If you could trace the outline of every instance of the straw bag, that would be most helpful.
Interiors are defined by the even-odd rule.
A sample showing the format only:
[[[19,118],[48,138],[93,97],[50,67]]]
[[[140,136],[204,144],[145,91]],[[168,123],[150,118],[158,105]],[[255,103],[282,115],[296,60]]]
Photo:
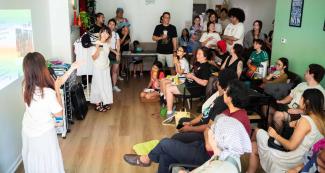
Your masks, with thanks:
[[[180,119],[183,118],[190,118],[190,112],[187,112],[185,108],[183,111],[179,110],[181,111],[176,111],[173,116],[170,117],[166,119],[161,123],[164,125],[168,125],[177,126],[179,122]],[[171,119],[172,119],[175,118],[175,124],[171,123],[166,123]]]

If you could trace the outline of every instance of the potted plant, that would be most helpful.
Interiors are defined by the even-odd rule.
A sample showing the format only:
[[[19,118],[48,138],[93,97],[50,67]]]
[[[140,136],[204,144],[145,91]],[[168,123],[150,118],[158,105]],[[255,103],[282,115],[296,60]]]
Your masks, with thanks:
[[[88,30],[89,29],[91,25],[90,16],[87,12],[83,11],[82,10],[79,14],[81,25],[81,26],[84,30]]]

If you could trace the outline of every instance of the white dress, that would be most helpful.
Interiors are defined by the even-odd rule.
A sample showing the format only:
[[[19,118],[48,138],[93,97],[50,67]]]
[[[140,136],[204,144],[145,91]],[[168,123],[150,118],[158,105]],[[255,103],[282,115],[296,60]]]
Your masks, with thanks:
[[[22,125],[22,155],[24,167],[26,173],[64,173],[64,169],[62,157],[55,129],[55,123],[52,115],[61,111],[62,109],[56,98],[56,94],[55,91],[49,88],[44,88],[44,97],[41,97],[40,91],[37,87],[32,101],[29,107],[26,103],[26,110],[24,114]]]
[[[108,53],[109,55],[109,44],[105,43],[101,49],[99,55],[97,59],[93,61],[94,65],[93,72],[92,84],[91,87],[90,102],[94,104],[99,104],[97,103],[103,102],[104,105],[113,103],[113,94],[111,78],[110,71]],[[93,47],[92,56],[95,52],[97,48]]]
[[[304,154],[308,152],[312,146],[316,142],[324,137],[319,131],[317,127],[313,121],[309,116],[301,116],[308,121],[311,127],[310,131],[304,138],[302,142],[296,150],[288,152],[285,152],[268,147],[268,142],[269,136],[267,132],[263,130],[258,130],[257,135],[257,139],[258,151],[261,165],[264,170],[269,173],[280,173],[285,172],[289,169],[294,167],[300,163],[303,163],[303,158]]]

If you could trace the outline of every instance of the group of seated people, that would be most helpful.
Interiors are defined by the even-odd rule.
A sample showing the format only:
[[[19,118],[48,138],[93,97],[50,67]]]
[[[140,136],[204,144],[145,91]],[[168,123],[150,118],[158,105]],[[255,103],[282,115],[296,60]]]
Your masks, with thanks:
[[[325,92],[319,83],[323,78],[325,71],[323,67],[317,64],[311,64],[305,74],[305,78],[306,82],[301,83],[291,91],[290,95],[282,100],[278,100],[272,107],[276,112],[271,115],[273,121],[269,125],[268,131],[256,128],[252,130],[248,116],[245,109],[248,102],[248,89],[244,82],[238,80],[238,76],[234,70],[230,69],[221,70],[218,77],[217,90],[202,106],[202,113],[193,119],[189,118],[184,118],[179,121],[179,133],[174,134],[171,138],[162,139],[156,147],[147,155],[139,156],[135,154],[126,154],[123,159],[130,164],[140,166],[150,166],[151,162],[159,163],[158,172],[186,172],[186,169],[175,166],[171,171],[169,166],[176,163],[196,165],[200,167],[193,170],[193,172],[208,172],[213,170],[215,172],[241,172],[241,167],[240,156],[246,153],[251,153],[249,159],[249,166],[247,172],[256,172],[259,163],[266,172],[298,172],[301,170],[320,170],[325,168],[325,160],[324,153],[322,149],[325,148],[324,141],[325,127],[324,98]],[[295,110],[289,105],[296,105],[299,110]],[[316,153],[314,147],[319,147]],[[288,112],[284,111],[286,106]],[[279,63],[279,67],[284,65]],[[275,106],[283,107],[280,109]],[[274,145],[269,144],[273,141]]]
[[[254,87],[246,81],[253,81],[250,70],[255,74],[258,68],[269,62],[269,54],[263,48],[264,44],[271,39],[266,40],[265,35],[261,33],[262,21],[255,21],[253,30],[246,33],[250,35],[245,38],[245,44],[235,43],[241,39],[235,36],[227,36],[227,28],[216,31],[217,23],[213,21],[213,13],[207,24],[207,32],[203,34],[200,40],[202,46],[197,49],[194,55],[196,63],[190,64],[186,58],[187,52],[186,44],[178,48],[173,60],[175,67],[176,77],[184,81],[177,84],[174,79],[166,78],[162,73],[162,62],[155,62],[151,74],[151,79],[148,87],[155,89],[154,93],[141,93],[142,97],[150,98],[160,96],[162,106],[167,106],[167,122],[172,122],[175,113],[174,100],[176,95],[184,95],[206,96],[205,102],[202,106],[201,114],[193,118],[183,118],[179,120],[177,128],[179,132],[168,138],[163,138],[155,148],[147,155],[125,154],[123,160],[132,165],[147,167],[153,162],[159,163],[158,173],[175,172],[179,173],[188,172],[242,172],[240,157],[245,153],[250,153],[249,158],[248,173],[256,172],[260,164],[265,172],[280,172],[321,171],[325,169],[325,144],[324,140],[325,130],[325,104],[324,100],[325,90],[320,84],[324,76],[325,71],[323,66],[318,64],[310,64],[304,75],[305,82],[292,86],[290,94],[285,97],[278,98],[271,94],[274,98],[269,107],[269,111],[265,111],[265,106],[259,107],[267,124],[267,128],[263,129],[256,128],[252,129],[246,108],[250,101],[248,93],[253,89],[265,90],[271,86],[281,87],[290,83],[289,63],[287,58],[282,57],[277,60],[274,67],[269,68],[268,74],[259,79],[260,83]],[[241,10],[237,10],[231,12],[230,26],[242,21]],[[195,18],[190,33],[195,33],[194,29],[202,29],[199,24],[199,18]],[[170,169],[170,166],[177,163],[195,165],[196,169],[185,167],[175,166]],[[249,58],[245,61],[243,55],[251,50]],[[210,87],[212,94],[206,94]],[[184,36],[188,35],[188,31],[184,30]],[[225,34],[221,39],[219,32]]]

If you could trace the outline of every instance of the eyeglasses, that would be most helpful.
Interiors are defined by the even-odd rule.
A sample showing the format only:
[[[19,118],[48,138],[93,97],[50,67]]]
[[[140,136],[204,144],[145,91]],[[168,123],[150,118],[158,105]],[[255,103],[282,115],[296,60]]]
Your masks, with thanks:
[[[178,49],[177,52],[185,52],[181,49]]]

